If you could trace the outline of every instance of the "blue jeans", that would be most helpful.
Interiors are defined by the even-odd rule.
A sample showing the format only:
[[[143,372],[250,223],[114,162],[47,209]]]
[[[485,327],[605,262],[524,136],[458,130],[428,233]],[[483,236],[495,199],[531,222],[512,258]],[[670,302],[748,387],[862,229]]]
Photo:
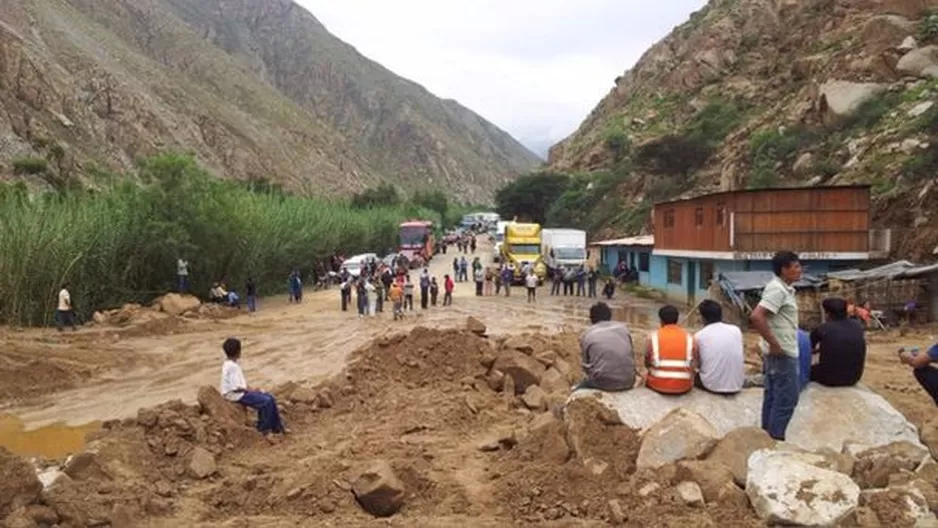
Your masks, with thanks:
[[[188,291],[189,287],[188,275],[178,275],[178,290],[180,293],[184,293]]]
[[[244,393],[238,403],[257,410],[258,416],[257,428],[262,434],[272,433],[283,433],[284,429],[274,397],[270,393],[255,391],[250,391]]]
[[[767,355],[764,359],[764,371],[765,375],[763,404],[762,409],[762,427],[773,439],[781,441],[785,440],[785,432],[797,405],[800,389],[798,358],[791,357],[784,355]]]
[[[250,312],[255,312],[256,310],[256,296],[252,295],[248,295],[246,300],[249,313]]]

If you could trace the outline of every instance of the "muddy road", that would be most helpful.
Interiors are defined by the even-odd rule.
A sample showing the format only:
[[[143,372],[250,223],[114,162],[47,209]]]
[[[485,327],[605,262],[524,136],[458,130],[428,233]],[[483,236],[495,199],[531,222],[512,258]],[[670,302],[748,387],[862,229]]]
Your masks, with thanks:
[[[262,299],[257,313],[223,320],[198,320],[178,319],[155,321],[119,330],[104,325],[61,334],[49,329],[0,332],[0,349],[11,349],[10,355],[0,359],[13,366],[19,360],[20,371],[53,370],[44,380],[39,379],[28,392],[2,394],[0,412],[7,414],[6,429],[30,430],[56,424],[74,426],[135,415],[138,409],[174,399],[192,402],[200,385],[217,385],[223,356],[220,345],[230,335],[242,339],[245,349],[243,364],[252,386],[270,387],[290,380],[317,383],[341,371],[348,354],[381,334],[406,330],[415,326],[446,327],[462,324],[469,314],[483,321],[494,334],[583,328],[587,322],[589,305],[596,301],[586,298],[549,296],[549,285],[539,288],[537,303],[526,303],[524,288],[514,287],[511,296],[475,297],[474,282],[456,283],[453,306],[420,309],[418,289],[415,309],[403,321],[393,322],[388,305],[384,313],[372,318],[358,318],[356,311],[341,312],[338,289],[306,293],[302,304],[291,304],[283,297]],[[654,321],[658,305],[651,301],[626,297],[621,293],[609,303],[617,308],[617,317],[643,330]],[[436,257],[429,268],[441,283],[444,274],[452,272],[452,253]],[[484,264],[492,264],[492,248],[483,243],[477,251]],[[42,358],[55,361],[47,365]],[[60,376],[64,383],[53,382]]]

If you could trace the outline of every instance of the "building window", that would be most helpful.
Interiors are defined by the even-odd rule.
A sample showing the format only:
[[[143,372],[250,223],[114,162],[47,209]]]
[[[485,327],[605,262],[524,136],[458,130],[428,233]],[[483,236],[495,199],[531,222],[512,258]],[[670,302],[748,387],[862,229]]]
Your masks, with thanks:
[[[703,208],[697,208],[695,211],[695,225],[699,227],[704,225],[704,212]]]
[[[671,209],[664,212],[664,228],[673,228],[675,225],[675,213],[673,209]]]
[[[668,284],[682,284],[683,266],[682,262],[678,260],[668,259]]]
[[[716,225],[720,226],[724,226],[725,224],[726,209],[725,204],[721,202],[717,204],[716,213]]]
[[[639,272],[649,272],[650,266],[650,254],[645,252],[641,252],[643,253],[639,253]]]
[[[698,289],[703,290],[708,289],[710,285],[710,281],[714,278],[714,263],[711,261],[701,261],[699,267],[699,282]]]

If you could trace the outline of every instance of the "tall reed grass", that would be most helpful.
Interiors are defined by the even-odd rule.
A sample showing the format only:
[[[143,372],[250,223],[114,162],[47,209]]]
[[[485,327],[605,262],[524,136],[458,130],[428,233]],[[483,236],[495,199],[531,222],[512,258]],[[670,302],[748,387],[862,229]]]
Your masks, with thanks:
[[[233,183],[212,178],[188,156],[165,155],[145,160],[141,166],[142,185],[124,182],[96,191],[70,191],[31,195],[22,187],[0,185],[0,324],[35,325],[52,323],[58,289],[67,282],[80,319],[87,319],[93,311],[132,302],[145,302],[174,288],[177,256],[190,261],[190,290],[203,297],[214,281],[222,280],[240,292],[248,276],[257,280],[261,295],[284,289],[289,271],[299,269],[307,276],[335,251],[349,255],[364,252],[385,253],[397,245],[399,222],[417,217],[440,221],[436,213],[410,205],[356,210],[345,202],[298,197],[272,191],[260,193]]]

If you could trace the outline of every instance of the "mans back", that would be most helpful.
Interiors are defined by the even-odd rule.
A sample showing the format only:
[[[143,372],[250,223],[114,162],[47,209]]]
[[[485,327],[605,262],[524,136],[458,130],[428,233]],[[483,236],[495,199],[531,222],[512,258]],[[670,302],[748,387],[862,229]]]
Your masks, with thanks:
[[[866,354],[866,344],[863,326],[856,320],[850,319],[828,321],[813,332],[812,343],[820,343],[820,356],[818,365],[813,368],[811,379],[827,386],[850,386],[856,384],[861,378],[863,374]]]
[[[731,394],[739,392],[742,388],[745,376],[743,338],[739,327],[721,322],[717,322],[706,326],[694,336],[697,342],[700,365],[700,380],[704,388],[710,392]]]
[[[580,339],[583,369],[590,385],[598,389],[614,391],[631,389],[634,385],[635,379],[635,364],[631,337],[628,327],[622,323],[611,321],[604,321],[592,325],[583,334]]]

